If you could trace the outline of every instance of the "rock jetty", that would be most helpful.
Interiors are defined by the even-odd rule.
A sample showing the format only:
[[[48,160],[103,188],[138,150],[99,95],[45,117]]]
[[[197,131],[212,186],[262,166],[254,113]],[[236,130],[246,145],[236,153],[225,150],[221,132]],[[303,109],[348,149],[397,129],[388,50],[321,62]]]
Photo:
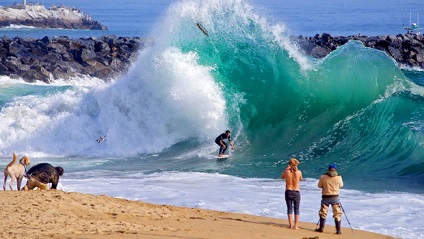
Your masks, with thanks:
[[[63,6],[53,6],[48,9],[45,6],[36,4],[29,5],[25,4],[14,4],[16,5],[5,7],[0,7],[0,27],[8,27],[16,25],[19,26],[26,26],[42,28],[52,28],[75,29],[105,30],[108,28],[99,22],[92,19],[91,16],[83,14],[78,8],[74,8]]]
[[[384,51],[396,61],[401,66],[424,68],[424,39],[423,35],[411,34],[385,35],[381,36],[373,36],[369,37],[364,35],[340,36],[336,36],[334,37],[327,33],[318,34],[313,37],[307,37],[299,36],[294,39],[305,52],[307,54],[316,58],[322,58],[329,54],[332,51],[352,40],[357,40],[362,42],[367,47],[379,50]]]
[[[119,37],[112,35],[107,35],[97,38],[93,37],[74,39],[64,36],[51,38],[47,37],[40,39],[30,39],[17,37],[11,38],[5,36],[0,38],[0,75],[5,75],[14,78],[20,78],[28,82],[42,81],[48,83],[58,79],[67,79],[84,75],[95,77],[108,81],[119,74],[125,74],[140,49],[144,47],[148,40],[136,37]],[[359,35],[355,36],[345,36],[333,37],[329,34],[324,33],[311,37],[294,37],[301,49],[307,54],[316,58],[323,58],[332,51],[345,44],[350,40],[358,40],[368,47],[384,51],[396,60],[400,66],[418,67],[424,69],[424,40],[422,36],[409,34],[392,36],[383,36],[371,37]]]
[[[110,79],[118,74],[126,72],[132,60],[134,60],[139,49],[145,45],[146,41],[137,37],[119,37],[112,35],[107,35],[99,38],[88,38],[72,39],[64,36],[51,38],[47,37],[40,39],[28,39],[17,37],[12,39],[5,36],[0,39],[0,75],[5,75],[14,78],[21,78],[27,82],[42,81],[46,83],[59,79],[67,79],[84,75],[100,78],[106,81]]]

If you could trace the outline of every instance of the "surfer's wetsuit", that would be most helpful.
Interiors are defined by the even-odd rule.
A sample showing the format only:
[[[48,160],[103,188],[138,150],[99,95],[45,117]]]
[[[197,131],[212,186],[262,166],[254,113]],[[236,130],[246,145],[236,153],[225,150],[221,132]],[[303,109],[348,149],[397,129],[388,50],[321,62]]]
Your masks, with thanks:
[[[227,137],[226,133],[222,133],[222,134],[218,136],[215,140],[215,143],[220,146],[219,154],[222,155],[220,154],[225,154],[225,152],[228,147],[227,145],[223,140],[228,138],[229,142],[231,142],[232,141],[231,136]],[[222,140],[222,142],[225,146],[225,149],[222,145],[221,142]]]

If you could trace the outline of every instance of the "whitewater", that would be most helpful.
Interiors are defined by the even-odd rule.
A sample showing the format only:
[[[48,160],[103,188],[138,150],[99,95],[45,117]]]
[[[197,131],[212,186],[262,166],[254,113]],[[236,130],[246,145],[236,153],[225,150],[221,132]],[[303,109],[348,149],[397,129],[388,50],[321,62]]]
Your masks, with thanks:
[[[240,0],[186,1],[172,3],[155,25],[150,35],[154,41],[142,49],[128,72],[109,83],[89,78],[57,81],[52,84],[30,84],[0,76],[0,140],[1,168],[9,162],[13,152],[31,157],[33,164],[47,162],[64,168],[65,174],[60,180],[64,190],[106,195],[148,202],[244,213],[285,219],[284,182],[279,178],[290,157],[298,157],[305,179],[301,184],[301,221],[317,223],[321,193],[317,186],[318,177],[325,172],[329,163],[336,163],[346,185],[341,192],[341,201],[345,210],[341,226],[381,233],[400,238],[423,238],[422,227],[424,204],[424,166],[423,134],[424,118],[422,73],[412,69],[401,69],[383,52],[366,48],[359,42],[351,42],[319,60],[306,56],[291,37],[290,30],[284,23],[272,20],[247,1]],[[231,129],[236,149],[227,160],[218,160],[214,138],[227,129]],[[208,37],[198,29],[198,22],[208,31]],[[102,135],[108,136],[104,142],[97,143],[96,139]]]

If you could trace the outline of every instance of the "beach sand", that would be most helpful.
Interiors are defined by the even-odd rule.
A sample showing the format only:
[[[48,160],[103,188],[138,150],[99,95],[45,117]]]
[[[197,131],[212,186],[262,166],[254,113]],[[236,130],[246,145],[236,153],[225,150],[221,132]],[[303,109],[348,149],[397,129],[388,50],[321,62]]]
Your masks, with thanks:
[[[353,233],[349,227],[342,229],[342,235],[336,235],[334,225],[328,225],[323,233],[314,232],[315,224],[301,222],[299,230],[287,229],[288,224],[286,220],[241,214],[154,204],[115,198],[109,196],[84,194],[75,192],[65,192],[56,190],[44,191],[1,191],[0,202],[0,214],[1,218],[0,229],[0,238],[84,238],[88,239],[99,238],[152,238],[156,239],[167,238],[185,238],[189,239],[210,238],[235,239],[258,238],[301,239],[305,238],[334,239],[364,238],[371,239],[388,239],[393,237],[357,230]]]

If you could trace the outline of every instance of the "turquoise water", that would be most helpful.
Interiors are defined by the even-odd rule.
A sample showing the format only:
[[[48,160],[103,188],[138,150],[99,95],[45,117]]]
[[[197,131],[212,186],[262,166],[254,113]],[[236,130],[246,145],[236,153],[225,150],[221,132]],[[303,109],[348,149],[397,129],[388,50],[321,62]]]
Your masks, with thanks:
[[[234,165],[229,168],[217,169],[218,172],[245,177],[276,177],[286,159],[293,156],[301,160],[308,175],[318,177],[327,164],[333,162],[340,164],[346,170],[345,177],[355,183],[350,187],[365,190],[385,190],[390,189],[418,191],[424,183],[422,139],[423,113],[421,87],[422,75],[420,71],[402,70],[384,53],[363,47],[360,42],[351,42],[335,51],[323,60],[316,60],[302,54],[289,38],[291,33],[283,23],[275,23],[262,15],[267,6],[276,6],[277,2],[269,2],[260,7],[239,1],[228,2],[216,1],[210,3],[176,2],[165,10],[169,3],[163,2],[157,4],[125,2],[111,10],[108,1],[103,5],[74,1],[82,9],[87,8],[100,18],[108,12],[112,32],[118,23],[122,29],[129,32],[128,20],[117,18],[126,11],[129,18],[140,16],[140,22],[131,22],[136,28],[131,30],[135,35],[137,26],[151,27],[150,34],[161,39],[157,44],[147,49],[144,58],[134,63],[135,69],[112,86],[100,90],[95,86],[61,86],[3,85],[1,102],[4,114],[17,111],[25,119],[28,112],[35,117],[33,128],[23,129],[21,124],[5,124],[4,130],[16,133],[16,141],[27,134],[39,140],[25,143],[3,140],[2,151],[6,154],[15,149],[30,150],[39,155],[100,155],[121,156],[126,149],[131,149],[130,156],[154,154],[168,152],[172,155],[198,151],[204,152],[215,136],[228,127],[232,130],[237,143]],[[72,140],[91,140],[104,133],[109,133],[109,144],[100,149],[95,145],[75,145]],[[43,125],[52,120],[49,130],[33,136],[38,131],[37,124]],[[356,184],[369,174],[377,176],[366,185]],[[196,26],[199,21],[210,34],[206,38]],[[203,171],[205,166],[192,164],[187,170]],[[381,188],[380,181],[391,180],[396,184]],[[285,7],[281,6],[275,12],[284,16]],[[144,15],[146,5],[151,8],[150,15]],[[170,169],[181,169],[180,165],[169,164]],[[37,30],[25,29],[32,34],[38,34]],[[368,14],[373,17],[374,9],[370,7]],[[115,122],[132,122],[126,126]],[[61,138],[57,147],[50,146]],[[159,24],[147,23],[147,18]],[[321,7],[333,4],[326,1]],[[361,2],[357,2],[358,9],[362,9]],[[11,121],[17,116],[6,116]],[[119,142],[122,137],[130,139]],[[82,31],[72,31],[77,35]],[[185,68],[185,73],[177,72]],[[79,124],[87,125],[80,129]]]
[[[423,237],[420,223],[422,218],[424,174],[423,128],[424,124],[423,73],[416,69],[401,69],[383,52],[366,48],[359,42],[351,41],[320,61],[304,55],[290,39],[294,32],[305,32],[311,35],[333,29],[346,35],[358,31],[379,34],[382,28],[369,23],[377,22],[376,5],[366,8],[362,1],[347,4],[354,14],[367,17],[350,18],[351,27],[345,26],[349,14],[329,14],[348,11],[329,0],[314,8],[308,1],[291,1],[279,5],[276,1],[258,2],[213,0],[150,3],[130,1],[113,7],[108,0],[98,7],[94,2],[73,1],[84,11],[89,11],[109,28],[111,34],[154,37],[155,42],[143,50],[128,73],[109,83],[83,79],[46,85],[30,85],[2,76],[0,91],[0,152],[5,166],[13,152],[30,155],[34,163],[47,161],[64,167],[66,176],[62,179],[65,189],[84,192],[104,194],[149,202],[241,212],[274,217],[286,217],[282,182],[278,179],[289,158],[297,157],[306,180],[302,184],[302,220],[316,223],[320,193],[315,184],[329,163],[336,163],[344,179],[343,201],[354,227],[404,238]],[[231,129],[236,149],[227,160],[216,160],[217,147],[212,140],[226,129]],[[41,34],[97,35],[105,32],[27,29],[9,29],[2,32],[36,37]],[[338,23],[326,28],[325,14],[339,18]],[[382,6],[383,15],[394,15],[393,9]],[[207,38],[195,24],[200,23],[209,32]],[[107,135],[107,140],[101,143],[94,141],[101,135]],[[387,34],[396,31],[395,26],[387,24]],[[386,5],[394,7],[401,4],[390,0]],[[370,209],[376,215],[385,214],[385,218],[370,216]],[[408,202],[399,208],[399,197]],[[403,9],[416,3],[411,1],[404,3]],[[402,18],[405,14],[399,11],[395,17]],[[367,29],[358,27],[366,20]]]

